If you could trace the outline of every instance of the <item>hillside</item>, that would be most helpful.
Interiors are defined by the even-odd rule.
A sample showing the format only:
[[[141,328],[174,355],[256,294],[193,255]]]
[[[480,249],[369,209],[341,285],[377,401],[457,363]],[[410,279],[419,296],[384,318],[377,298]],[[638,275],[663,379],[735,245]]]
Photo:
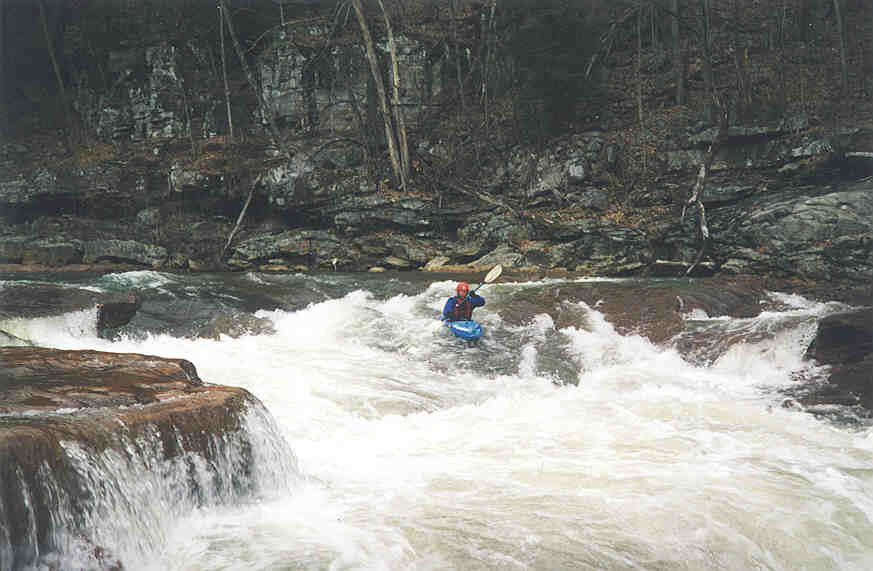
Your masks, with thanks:
[[[403,182],[392,164],[371,75],[361,54],[361,27],[350,2],[227,2],[231,30],[216,17],[212,2],[146,0],[130,4],[85,0],[73,6],[48,3],[44,15],[33,5],[3,4],[4,135],[8,144],[2,157],[10,185],[18,176],[33,182],[45,169],[87,178],[67,189],[35,191],[42,199],[7,199],[6,222],[72,233],[72,225],[57,217],[97,220],[99,228],[76,230],[78,237],[107,237],[133,228],[124,219],[147,221],[135,237],[168,248],[201,239],[199,256],[216,255],[244,205],[248,207],[239,238],[256,235],[258,229],[317,228],[325,226],[325,201],[375,190],[385,202],[423,200],[437,208],[458,203],[459,212],[448,217],[439,238],[451,240],[462,234],[463,209],[483,213],[498,207],[533,226],[532,236],[515,238],[515,243],[548,236],[547,221],[591,219],[657,234],[678,216],[697,175],[694,156],[677,166],[671,154],[705,150],[705,134],[725,111],[731,127],[752,132],[778,132],[784,146],[853,129],[852,150],[869,150],[873,96],[873,10],[868,2],[809,0],[780,4],[741,0],[726,3],[641,1],[637,3],[555,0],[544,2],[385,2],[405,74],[398,99],[407,110],[410,170]],[[803,158],[801,182],[866,174],[842,163],[841,148]],[[586,161],[579,185],[539,192],[549,161],[574,160],[575,148],[585,144]],[[781,183],[764,165],[737,172],[732,162],[717,163],[710,182],[743,179],[743,184],[769,189]],[[364,3],[365,15],[382,55],[383,72],[390,78],[386,18],[374,3]],[[208,241],[190,234],[191,226],[218,219]],[[266,174],[274,178],[283,191],[263,187]],[[385,239],[398,224],[390,220],[380,231]],[[457,253],[459,261],[476,256]]]

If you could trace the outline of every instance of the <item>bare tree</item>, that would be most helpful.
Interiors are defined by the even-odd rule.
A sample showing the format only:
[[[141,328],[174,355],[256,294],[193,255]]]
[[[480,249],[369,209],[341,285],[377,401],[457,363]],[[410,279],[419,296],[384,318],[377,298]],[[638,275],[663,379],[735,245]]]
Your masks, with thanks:
[[[234,30],[232,19],[228,10],[226,0],[219,0],[219,5],[237,54],[250,86],[256,93],[262,113],[266,119],[268,124],[268,130],[273,143],[279,150],[281,154],[289,158],[292,156],[291,149],[285,142],[281,136],[275,120],[275,112],[271,103],[266,97],[256,81],[254,76],[250,69],[244,53]]]
[[[265,97],[248,65],[246,58],[235,33],[231,16],[228,10],[226,0],[218,0],[220,14],[226,24],[237,54],[250,86],[256,93],[261,111],[267,120],[270,137],[273,143],[282,155],[290,160],[292,148],[287,145],[281,136],[275,121],[275,112],[271,102]],[[224,255],[241,225],[251,201],[256,187],[260,181],[259,175],[252,182],[244,205],[221,253],[220,258]]]
[[[5,80],[5,21],[4,17],[5,9],[3,0],[0,0],[0,117],[5,111],[4,106],[6,101]]]
[[[74,147],[70,125],[70,121],[72,117],[72,110],[68,105],[65,87],[59,64],[57,60],[51,34],[48,27],[45,5],[43,0],[38,0],[41,23],[47,48],[58,85],[60,102],[63,110],[63,122],[65,125],[65,141],[67,145],[67,152],[72,153]]]
[[[227,67],[226,62],[224,25],[223,14],[223,7],[220,3],[218,7],[219,12],[220,40],[222,71],[224,87],[224,92],[226,104],[226,111],[228,123],[228,142],[232,144],[234,137],[230,98],[230,93],[227,75]]]
[[[360,26],[365,44],[369,64],[383,115],[383,120],[390,158],[395,176],[404,190],[406,182],[398,148],[398,144],[392,124],[392,115],[390,111],[381,69],[370,30],[362,4],[360,0],[351,0]]]
[[[481,47],[480,62],[482,70],[481,85],[481,93],[480,95],[484,118],[487,122],[488,116],[488,105],[489,93],[488,88],[489,78],[495,57],[496,36],[495,25],[495,17],[497,0],[492,0],[485,6],[483,6],[481,32]],[[484,17],[487,10],[488,18]]]
[[[672,0],[671,7],[672,12],[671,21],[673,60],[674,71],[676,78],[676,104],[681,105],[685,104],[686,95],[685,78],[685,65],[682,47],[682,39],[680,31],[680,0]]]
[[[644,0],[639,0],[637,14],[637,24],[636,28],[637,34],[637,47],[636,68],[637,90],[636,97],[637,101],[638,121],[642,127],[644,120],[643,97],[642,74],[642,34],[643,12]]]
[[[841,87],[844,94],[848,93],[848,56],[847,33],[845,21],[845,10],[842,0],[833,0],[833,4],[839,37],[839,44],[841,72]]]
[[[741,0],[733,0],[733,31],[731,49],[735,71],[735,85],[737,93],[737,112],[738,116],[743,117],[746,110],[751,104],[751,92],[746,72],[747,52],[740,36],[740,30],[743,28],[741,20],[742,11],[741,6]]]
[[[410,173],[410,161],[407,134],[403,109],[400,99],[400,81],[399,64],[393,30],[388,13],[382,0],[377,0],[382,11],[387,32],[392,74],[392,109],[400,156],[401,176],[401,183],[403,190],[407,189]]]
[[[710,101],[716,101],[715,88],[715,82],[712,58],[712,0],[698,0],[700,9],[701,43],[703,54],[703,59],[704,81],[706,89],[706,94]],[[714,120],[714,108],[710,105],[708,108],[710,119]]]
[[[456,77],[458,85],[459,99],[462,114],[466,108],[466,102],[462,77],[462,49],[458,37],[457,28],[459,19],[456,0],[450,0],[450,15],[452,22],[452,46],[454,50]]]
[[[777,18],[778,24],[777,28],[779,48],[779,63],[778,70],[780,90],[780,104],[782,109],[785,110],[788,104],[788,93],[786,45],[788,12],[785,0],[783,0],[781,8],[777,10]]]

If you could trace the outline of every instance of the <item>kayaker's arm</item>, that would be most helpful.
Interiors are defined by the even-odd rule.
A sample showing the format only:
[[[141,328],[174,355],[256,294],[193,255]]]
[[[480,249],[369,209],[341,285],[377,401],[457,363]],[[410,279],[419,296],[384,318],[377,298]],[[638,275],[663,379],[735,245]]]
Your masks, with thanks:
[[[479,307],[484,306],[486,302],[484,298],[475,293],[470,293],[469,298],[471,302],[472,307]]]
[[[451,321],[454,313],[455,305],[455,298],[453,297],[447,300],[444,306],[442,317],[442,321]]]

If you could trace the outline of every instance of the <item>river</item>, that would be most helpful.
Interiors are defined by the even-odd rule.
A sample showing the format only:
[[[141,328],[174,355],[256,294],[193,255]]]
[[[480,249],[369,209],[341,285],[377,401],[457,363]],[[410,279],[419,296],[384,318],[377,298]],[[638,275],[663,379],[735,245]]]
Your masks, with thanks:
[[[547,313],[532,312],[521,326],[502,320],[516,292],[557,282],[501,282],[482,288],[488,304],[475,312],[487,331],[478,346],[454,339],[436,318],[456,283],[400,274],[175,274],[141,271],[105,275],[1,276],[9,281],[50,281],[105,291],[138,291],[145,302],[135,318],[109,340],[97,336],[95,311],[5,323],[3,329],[46,347],[143,353],[191,360],[205,382],[244,387],[264,403],[269,418],[251,418],[248,430],[260,431],[262,474],[256,493],[230,500],[181,506],[157,479],[134,495],[129,482],[144,481],[148,464],[120,464],[98,471],[100,459],[83,459],[81,464],[119,482],[91,536],[133,570],[354,569],[358,570],[615,569],[676,570],[816,569],[873,569],[873,430],[865,422],[844,422],[782,406],[784,390],[814,366],[802,359],[819,317],[838,308],[774,291],[781,308],[746,320],[692,313],[685,316],[689,333],[705,331],[711,351],[681,352],[679,339],[656,346],[640,335],[619,334],[597,309],[580,303],[564,310],[579,313],[577,325],[558,328]],[[261,324],[248,335],[195,336],[218,314]]]

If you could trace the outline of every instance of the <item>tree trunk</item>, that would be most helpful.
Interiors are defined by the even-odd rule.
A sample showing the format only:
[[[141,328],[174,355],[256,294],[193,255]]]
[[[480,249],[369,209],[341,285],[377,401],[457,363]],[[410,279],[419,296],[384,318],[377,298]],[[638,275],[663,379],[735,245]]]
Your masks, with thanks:
[[[809,7],[808,0],[798,0],[797,13],[798,37],[800,41],[805,43],[808,37],[809,17]]]
[[[833,0],[834,11],[839,35],[840,63],[841,67],[841,88],[844,95],[848,92],[848,72],[847,51],[848,51],[846,34],[847,34],[846,26],[844,20],[844,12],[842,0]]]
[[[228,123],[228,135],[229,139],[225,142],[232,144],[234,138],[232,117],[230,99],[230,93],[227,75],[226,57],[225,50],[224,23],[222,14],[223,8],[220,4],[218,7],[219,13],[220,34],[221,46],[221,53],[222,71],[224,87],[224,92],[226,104],[226,111]]]
[[[482,53],[480,60],[482,69],[481,86],[481,93],[480,98],[483,110],[483,115],[486,123],[488,119],[489,79],[489,74],[491,70],[491,64],[494,57],[494,45],[496,41],[496,34],[494,26],[496,7],[496,0],[492,0],[487,6],[483,7],[482,18],[482,30],[481,47]],[[489,11],[487,21],[485,15],[485,10]]]
[[[72,111],[68,105],[64,84],[60,68],[56,58],[53,41],[49,31],[48,26],[44,0],[38,0],[40,14],[40,18],[46,44],[57,82],[59,91],[59,96],[64,117],[63,120],[65,135],[65,139],[68,153],[72,153],[74,147],[72,137],[70,122],[72,115]]]
[[[192,150],[192,156],[194,160],[197,160],[199,156],[197,142],[193,132],[193,115],[191,111],[184,84],[180,85],[180,89],[183,101],[183,106],[188,130],[188,134]]]
[[[273,107],[264,95],[253,75],[249,67],[244,53],[240,45],[234,30],[232,20],[226,4],[226,0],[219,0],[219,4],[230,34],[233,43],[239,59],[246,75],[249,85],[255,92],[259,101],[259,105],[268,122],[268,129],[273,143],[285,157],[290,158],[291,156],[290,148],[282,139],[275,121],[275,115]]]
[[[480,7],[479,18],[479,26],[480,30],[479,45],[480,83],[479,96],[480,102],[484,107],[487,91],[486,87],[487,67],[487,53],[488,55],[487,45],[489,33],[489,29],[486,18],[485,12],[489,6],[484,5]],[[487,117],[487,109],[485,115]]]
[[[456,75],[461,113],[466,109],[466,103],[463,86],[462,75],[462,52],[458,38],[457,29],[456,0],[450,0],[450,15],[452,22],[452,40],[454,52]],[[381,6],[381,0],[379,0]]]
[[[5,104],[6,100],[5,79],[5,43],[6,39],[5,26],[5,20],[4,16],[5,8],[3,0],[0,0],[0,117],[5,116]]]
[[[364,164],[368,170],[368,175],[371,175],[373,169],[370,138],[367,120],[361,110],[361,108],[353,88],[349,84],[348,89],[348,96],[352,106],[358,125],[361,136],[362,145],[364,156]]]
[[[711,0],[698,0],[700,8],[700,21],[703,58],[703,68],[707,102],[706,106],[708,118],[711,122],[714,118],[714,109],[711,102],[714,100],[715,93],[714,88],[714,74],[712,64],[711,35]]]
[[[398,149],[391,122],[391,116],[380,67],[370,30],[366,20],[361,0],[351,0],[357,16],[366,48],[368,60],[382,110],[384,127],[391,161],[395,177],[403,185],[404,181]]]
[[[737,95],[736,99],[737,113],[738,118],[743,119],[747,108],[750,103],[750,95],[748,92],[748,84],[745,71],[746,57],[746,53],[740,35],[740,30],[743,29],[741,20],[742,12],[740,4],[740,0],[733,0],[733,20],[732,25],[733,29],[732,40],[732,50],[736,76],[736,87]]]
[[[303,66],[301,77],[303,92],[303,100],[305,112],[305,120],[304,131],[309,136],[313,136],[319,124],[319,115],[316,97],[316,73],[314,67],[314,60],[307,60]]]
[[[642,127],[644,120],[644,116],[642,86],[642,35],[643,13],[643,0],[639,0],[637,16],[637,49],[636,68],[637,90],[637,101],[638,121]]]
[[[672,0],[671,8],[672,12],[671,24],[672,36],[673,60],[674,70],[676,77],[676,105],[684,105],[686,97],[685,80],[685,72],[684,59],[682,51],[682,40],[680,32],[680,4],[679,0]]]
[[[404,114],[400,99],[400,77],[396,46],[390,19],[382,0],[377,0],[383,13],[387,33],[392,73],[392,106],[400,157],[401,175],[401,186],[403,190],[407,190],[410,173],[410,159],[409,155],[407,133]]]
[[[382,138],[379,134],[385,132],[380,129],[379,120],[379,103],[375,80],[372,74],[368,74],[367,78],[366,111],[366,122],[367,126],[366,141],[371,157],[375,157],[382,142]]]
[[[778,70],[780,86],[780,104],[783,112],[787,110],[788,104],[788,91],[787,70],[786,44],[788,14],[786,0],[783,0],[780,12],[778,33],[779,31],[779,65]]]

